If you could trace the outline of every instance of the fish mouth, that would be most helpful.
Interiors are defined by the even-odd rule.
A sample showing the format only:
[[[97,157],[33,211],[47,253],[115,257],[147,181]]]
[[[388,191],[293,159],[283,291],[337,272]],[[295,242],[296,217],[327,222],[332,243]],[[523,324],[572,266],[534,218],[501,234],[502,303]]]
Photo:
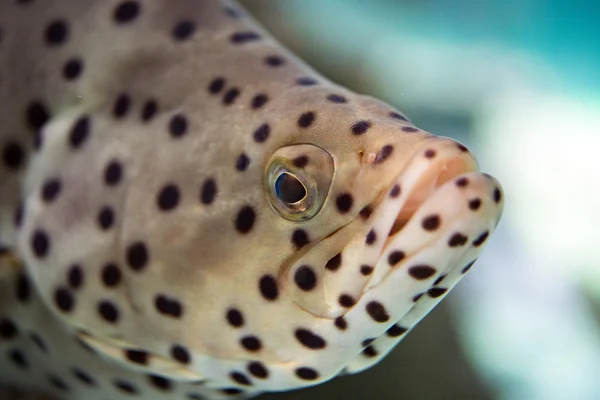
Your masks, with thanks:
[[[462,175],[479,170],[476,160],[465,146],[451,139],[439,138],[428,139],[416,153],[414,157],[402,171],[391,186],[388,197],[392,197],[392,192],[397,188],[404,193],[404,201],[388,233],[388,241],[403,229],[422,204],[433,195],[435,191],[448,182],[456,179]],[[425,163],[429,164],[424,172],[423,169]],[[417,178],[411,180],[411,174]]]
[[[285,276],[287,293],[299,307],[312,314],[321,317],[334,319],[348,312],[365,293],[382,282],[408,259],[426,248],[445,234],[445,229],[465,217],[448,212],[464,204],[466,192],[454,190],[456,181],[465,176],[480,175],[476,160],[466,147],[452,139],[433,137],[420,142],[398,172],[385,186],[382,192],[360,212],[358,217],[297,257],[282,272]],[[294,280],[298,269],[305,264],[319,265],[325,259],[321,282],[321,290],[304,291],[298,288]],[[439,231],[415,229],[422,222],[417,217],[432,206],[432,200],[440,213],[449,216]],[[394,252],[401,255],[396,262],[390,262],[390,255]]]

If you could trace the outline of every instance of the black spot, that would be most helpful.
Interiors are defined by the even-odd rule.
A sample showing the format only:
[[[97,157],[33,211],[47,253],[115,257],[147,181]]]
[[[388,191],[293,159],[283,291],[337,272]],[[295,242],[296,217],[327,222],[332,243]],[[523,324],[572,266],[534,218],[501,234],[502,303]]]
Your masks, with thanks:
[[[245,171],[248,167],[250,163],[250,159],[249,158],[245,153],[241,153],[236,160],[236,170],[241,171],[239,172]]]
[[[116,323],[119,318],[119,312],[116,306],[112,302],[105,300],[103,300],[98,303],[98,311],[101,317],[106,321],[112,323]]]
[[[292,242],[298,250],[299,249],[300,249],[310,242],[308,234],[302,229],[297,229],[293,232],[292,237]]]
[[[27,302],[30,298],[31,294],[31,286],[29,280],[25,274],[21,273],[18,278],[16,290],[16,297],[19,301],[23,303]]]
[[[158,389],[166,391],[171,390],[172,386],[172,384],[170,380],[166,378],[160,376],[154,375],[150,375],[148,378],[151,384]]]
[[[464,274],[469,271],[474,264],[475,262],[475,260],[471,262],[466,265],[461,271],[462,274]]]
[[[107,166],[105,170],[104,177],[105,183],[110,186],[113,186],[119,183],[122,177],[122,168],[121,164],[117,161],[111,161]]]
[[[83,284],[84,278],[82,267],[78,264],[73,264],[69,269],[67,276],[67,280],[70,287],[75,290],[80,288]]]
[[[118,96],[113,108],[113,113],[114,117],[119,119],[125,117],[128,112],[130,108],[131,101],[130,97],[126,94],[123,93]]]
[[[147,265],[149,260],[149,256],[147,248],[145,244],[141,242],[136,242],[128,246],[126,253],[127,262],[131,269],[138,271],[144,269]]]
[[[159,192],[157,198],[157,205],[161,211],[170,211],[177,207],[179,203],[180,199],[180,192],[177,186],[173,184],[166,184]]]
[[[416,266],[411,266],[408,271],[410,276],[418,280],[424,280],[429,278],[433,276],[436,272],[435,268],[432,267],[427,265],[414,265]]]
[[[360,135],[365,133],[371,126],[371,122],[363,120],[362,120],[353,124],[351,128],[352,133],[355,135]]]
[[[345,320],[343,316],[338,316],[334,321],[334,325],[340,330],[346,330],[348,325],[346,320]]]
[[[372,358],[372,357],[376,357],[378,354],[376,350],[373,346],[368,346],[363,349],[362,354],[367,357]]]
[[[96,384],[95,380],[86,372],[81,369],[77,367],[76,367],[71,370],[71,371],[74,376],[80,381],[88,386],[95,386]]]
[[[365,276],[371,275],[374,269],[372,266],[366,265],[362,265],[360,268],[360,273]]]
[[[479,198],[475,198],[475,199],[470,200],[468,204],[470,209],[473,211],[475,211],[479,209],[481,205],[481,201]]]
[[[371,245],[375,242],[377,238],[377,234],[376,233],[372,228],[368,233],[365,241],[367,245]]]
[[[69,29],[66,21],[62,20],[54,20],[46,27],[44,36],[47,44],[52,45],[61,45],[65,43],[68,39],[69,33]]]
[[[327,96],[327,100],[331,102],[338,103],[346,103],[347,101],[345,97],[340,95],[335,94],[331,94]]]
[[[392,118],[408,122],[408,119],[404,116],[401,114],[397,112],[390,112],[389,115]]]
[[[15,338],[18,334],[18,330],[16,326],[11,320],[6,318],[2,318],[1,320],[0,318],[0,338],[4,340],[9,340]]]
[[[440,215],[432,215],[425,217],[422,222],[422,228],[428,231],[433,231],[437,229],[440,225],[441,220],[439,216]]]
[[[317,371],[311,368],[307,367],[300,367],[295,370],[295,373],[297,377],[303,380],[315,380],[319,378],[319,375]]]
[[[497,204],[501,201],[502,197],[502,196],[501,192],[499,188],[495,188],[493,194],[493,198],[495,203]]]
[[[51,203],[57,198],[61,191],[62,186],[60,180],[56,178],[51,178],[44,183],[42,188],[41,195],[43,201],[47,203]]]
[[[167,296],[162,294],[155,295],[155,302],[154,300],[155,307],[159,313],[176,318],[181,318],[183,311],[183,307],[181,303],[176,299]]]
[[[272,55],[266,57],[264,61],[266,65],[270,66],[271,67],[279,67],[285,64],[285,60],[282,58],[278,56]]]
[[[190,400],[206,400],[206,397],[203,397],[205,396],[198,393],[189,393],[185,396]],[[224,393],[222,389],[221,392],[223,392]]]
[[[462,246],[467,242],[468,238],[464,235],[460,233],[454,233],[450,238],[448,241],[448,245],[451,247],[455,247]]]
[[[173,345],[171,349],[171,354],[172,358],[183,364],[189,364],[191,360],[191,357],[188,350],[184,347],[180,345]]]
[[[435,287],[428,290],[428,295],[433,298],[437,298],[441,296],[447,292],[448,290],[447,288],[443,288]]]
[[[416,295],[415,295],[412,300],[416,303],[417,302],[421,299],[424,294],[425,293],[420,293]]]
[[[237,327],[242,327],[244,324],[244,319],[243,315],[238,309],[232,308],[227,311],[226,318],[229,324],[234,327],[239,328]]]
[[[123,392],[129,394],[136,394],[138,393],[138,389],[132,384],[126,381],[119,379],[118,379],[114,381],[115,388],[116,387]]]
[[[375,321],[380,323],[387,322],[390,318],[387,312],[382,304],[376,301],[370,301],[366,306],[366,310],[370,317]]]
[[[318,83],[315,79],[307,77],[301,77],[296,80],[296,84],[300,85],[301,86],[310,86],[317,85]]]
[[[428,158],[430,159],[435,157],[436,155],[436,151],[432,149],[427,149],[424,154],[426,158]]]
[[[50,239],[47,233],[43,229],[35,230],[31,238],[31,247],[33,252],[36,257],[41,258],[46,257],[50,249]]]
[[[411,126],[404,126],[400,129],[405,132],[410,133],[418,132],[420,130],[416,128]]]
[[[390,196],[391,198],[395,198],[399,196],[401,192],[401,188],[399,184],[395,184],[392,188],[390,192]]]
[[[56,376],[50,374],[49,379],[50,383],[57,389],[61,390],[62,391],[67,391],[70,389],[69,388],[65,382],[60,378]]]
[[[393,324],[386,332],[386,334],[390,337],[398,337],[402,335],[407,332],[408,329],[396,324]]]
[[[73,149],[77,149],[81,147],[89,135],[90,131],[90,121],[88,116],[84,115],[77,120],[70,131],[69,138],[69,144]]]
[[[295,157],[292,161],[294,166],[295,166],[298,168],[303,168],[309,163],[309,159],[308,156],[304,155],[302,155]]]
[[[339,253],[338,254],[329,259],[327,263],[326,264],[325,268],[331,271],[335,271],[339,269],[341,265],[342,261],[342,255],[343,254]]]
[[[370,338],[363,340],[363,342],[361,344],[362,347],[365,347],[371,344],[375,341],[375,338]]]
[[[306,128],[310,126],[314,121],[316,117],[315,113],[311,111],[301,114],[297,121],[297,125],[302,128]]]
[[[341,306],[347,308],[353,307],[354,306],[356,302],[353,297],[347,294],[341,294],[339,297],[338,301]]]
[[[100,211],[97,217],[97,220],[98,224],[102,230],[107,230],[111,228],[113,226],[114,222],[114,213],[111,207],[107,206],[104,206]]]
[[[460,143],[457,143],[457,146],[459,150],[463,152],[467,152],[469,151],[468,148]]]
[[[378,164],[382,163],[388,159],[391,155],[393,151],[394,147],[391,145],[386,145],[382,147],[382,148],[377,154],[373,163]]]
[[[189,20],[182,20],[175,25],[172,31],[172,35],[175,40],[181,41],[189,39],[194,33],[196,29],[195,23]]]
[[[227,388],[219,390],[223,393],[229,395],[234,395],[238,394],[243,393],[243,390],[236,388]],[[206,400],[203,398],[201,399],[197,399],[200,400]],[[194,400],[198,400],[196,399],[191,399]]]
[[[433,285],[435,286],[439,284],[445,279],[446,275],[447,274],[444,274],[440,276],[434,281]]]
[[[127,349],[126,351],[125,349],[125,358],[133,363],[141,365],[147,365],[148,361],[148,353],[142,350]]]
[[[484,243],[488,237],[490,232],[486,231],[481,234],[474,240],[472,244],[474,247],[478,247]]]
[[[240,342],[242,346],[243,347],[247,350],[253,352],[258,351],[262,348],[262,344],[260,340],[260,339],[255,336],[246,336],[242,338],[241,338]]]
[[[269,376],[268,371],[266,367],[261,362],[255,361],[254,362],[250,362],[247,367],[248,371],[254,376],[261,379],[265,379]]]
[[[75,301],[71,293],[67,288],[60,287],[54,291],[54,303],[58,309],[64,312],[68,312],[72,311],[75,305]]]
[[[242,373],[236,371],[232,371],[230,374],[230,378],[237,383],[242,385],[246,385],[247,386],[252,384],[250,380]]]
[[[231,105],[237,98],[240,94],[240,90],[238,88],[234,87],[226,91],[223,97],[222,102],[224,105]]]
[[[259,282],[259,289],[263,297],[267,300],[272,301],[277,299],[279,290],[277,282],[275,278],[271,275],[263,275]]]
[[[371,215],[373,211],[373,209],[371,206],[367,205],[359,212],[360,217],[365,220],[367,220]]]
[[[143,106],[141,113],[141,119],[143,122],[147,122],[151,120],[156,114],[158,110],[158,105],[156,100],[152,99],[148,100],[147,100]]]
[[[23,220],[25,211],[24,206],[22,202],[20,202],[15,210],[13,220],[14,225],[18,228],[21,227]]]
[[[236,217],[235,224],[236,230],[242,234],[246,234],[251,231],[255,223],[256,215],[254,210],[251,206],[247,205],[241,208]]]
[[[237,32],[233,33],[230,37],[230,41],[234,44],[244,44],[253,41],[259,40],[262,38],[257,33],[250,31],[245,31],[241,32]]]
[[[116,22],[121,24],[130,22],[134,20],[139,14],[140,10],[139,4],[135,1],[124,1],[119,4],[116,7],[113,14],[113,17]]]
[[[254,141],[258,143],[262,143],[266,141],[268,139],[270,132],[270,127],[268,124],[264,123],[255,130],[253,134]]]
[[[459,187],[466,187],[469,183],[469,182],[468,178],[464,177],[463,177],[456,179],[455,184]]]
[[[308,348],[313,349],[322,349],[326,347],[326,341],[320,336],[308,330],[303,328],[298,328],[300,329],[296,329],[295,334],[296,339],[303,345]]]
[[[393,267],[405,258],[405,253],[401,251],[397,250],[396,250],[392,252],[391,252],[388,257],[388,263]]]
[[[25,159],[26,154],[24,149],[22,145],[17,142],[13,141],[9,141],[4,145],[2,153],[2,158],[3,164],[7,169],[12,170],[17,170],[23,166]]]
[[[180,114],[175,114],[177,115],[172,116],[169,122],[169,132],[172,138],[179,138],[186,134],[188,128],[188,124],[187,119],[184,115]]]
[[[353,198],[351,194],[348,193],[344,193],[339,195],[336,199],[336,205],[338,209],[341,213],[345,213],[349,212],[352,207],[353,203]]]
[[[208,205],[213,202],[217,192],[217,188],[215,180],[213,178],[209,178],[204,181],[202,186],[200,195],[200,199],[203,204]]]
[[[296,271],[294,275],[294,280],[296,284],[301,290],[308,291],[312,290],[316,285],[317,281],[317,277],[315,273],[311,267],[307,265],[301,265]]]
[[[262,94],[257,94],[252,100],[251,105],[252,109],[258,109],[262,107],[266,104],[268,100],[268,96],[264,94],[260,93]]]
[[[218,93],[224,88],[225,84],[225,79],[221,77],[217,77],[210,82],[208,88],[209,93],[213,94],[213,95]]]
[[[73,80],[78,78],[81,74],[83,70],[83,63],[81,59],[77,58],[72,58],[67,61],[63,66],[62,73],[63,77],[67,80]]]
[[[50,117],[49,113],[46,107],[41,101],[37,100],[30,103],[27,108],[26,113],[26,120],[29,127],[33,132],[40,130],[49,119]]]
[[[104,266],[102,270],[102,280],[104,284],[108,287],[115,287],[120,283],[122,275],[120,269],[114,263],[109,263]]]

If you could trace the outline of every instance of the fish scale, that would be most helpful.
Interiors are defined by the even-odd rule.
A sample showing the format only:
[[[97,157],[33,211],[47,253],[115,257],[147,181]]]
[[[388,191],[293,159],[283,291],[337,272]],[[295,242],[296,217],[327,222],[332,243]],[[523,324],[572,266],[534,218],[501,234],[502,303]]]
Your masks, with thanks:
[[[419,129],[394,108],[372,97],[357,94],[326,79],[282,46],[237,3],[217,0],[167,0],[52,1],[28,0],[0,4],[0,119],[0,239],[5,250],[0,256],[0,383],[13,389],[45,393],[60,399],[125,399],[135,395],[154,400],[241,398],[317,385],[345,372],[357,372],[376,364],[463,277],[466,264],[477,257],[502,214],[503,196],[499,183],[478,171],[472,154],[462,145]],[[470,250],[448,245],[450,226],[468,234]],[[403,246],[406,255],[390,269],[388,255]],[[422,229],[424,213],[443,221]],[[480,199],[473,212],[461,212],[473,198]],[[446,274],[438,287],[432,282]]]

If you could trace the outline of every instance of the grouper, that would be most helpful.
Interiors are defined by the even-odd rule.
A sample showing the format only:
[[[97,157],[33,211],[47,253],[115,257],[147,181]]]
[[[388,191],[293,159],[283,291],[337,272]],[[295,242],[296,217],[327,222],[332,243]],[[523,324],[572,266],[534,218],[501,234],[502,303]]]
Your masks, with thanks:
[[[215,0],[0,0],[0,332],[0,384],[5,392],[36,393],[60,400],[203,399],[249,398],[265,392],[281,392],[320,384],[335,377],[360,372],[380,362],[472,267],[503,213],[503,192],[497,180],[479,171],[475,158],[463,144],[420,130],[405,115],[382,101],[350,91],[318,73],[281,45],[237,3]]]

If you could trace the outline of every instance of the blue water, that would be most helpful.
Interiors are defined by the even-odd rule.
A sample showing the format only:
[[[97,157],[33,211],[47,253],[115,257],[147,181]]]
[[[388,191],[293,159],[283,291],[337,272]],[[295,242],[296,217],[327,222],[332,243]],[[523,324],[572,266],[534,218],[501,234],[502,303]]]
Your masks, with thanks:
[[[333,31],[343,29],[336,21],[352,19],[355,23],[352,32],[346,32],[347,41],[365,40],[364,33],[367,25],[375,23],[377,27],[399,32],[417,34],[421,37],[432,38],[459,43],[495,42],[514,49],[525,51],[552,65],[569,88],[600,94],[600,1],[576,0],[371,0],[289,0],[285,4],[301,14],[296,16],[302,25]],[[350,44],[340,42],[336,34],[338,47]]]

